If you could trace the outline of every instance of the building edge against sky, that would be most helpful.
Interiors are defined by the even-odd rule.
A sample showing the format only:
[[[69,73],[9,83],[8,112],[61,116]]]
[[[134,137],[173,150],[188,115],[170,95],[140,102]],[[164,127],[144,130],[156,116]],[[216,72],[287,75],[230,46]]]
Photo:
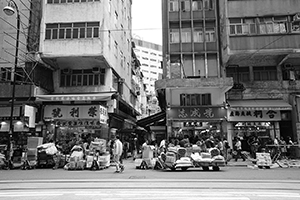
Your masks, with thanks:
[[[55,135],[56,139],[66,139],[74,133],[81,134],[89,134],[109,140],[109,128],[115,128],[119,130],[133,130],[136,126],[136,118],[141,112],[140,102],[136,90],[136,84],[143,93],[141,77],[133,78],[138,75],[133,73],[132,68],[136,69],[136,62],[132,62],[135,58],[132,50],[131,21],[131,0],[119,1],[92,1],[79,3],[53,3],[53,1],[40,1],[30,0],[25,8],[20,1],[16,1],[22,11],[30,14],[28,19],[33,16],[38,17],[30,23],[22,18],[22,23],[27,24],[31,31],[24,30],[25,36],[22,41],[25,45],[34,35],[38,40],[31,44],[39,44],[36,49],[24,48],[23,53],[27,55],[26,60],[19,56],[19,59],[25,61],[27,67],[20,69],[26,71],[28,76],[24,76],[17,85],[16,108],[14,115],[15,120],[29,118],[30,125],[26,124],[21,130],[14,130],[19,134],[20,132],[27,133],[37,136],[44,136],[49,133]],[[5,121],[9,112],[8,103],[11,95],[9,82],[11,78],[2,76],[1,87],[1,120]],[[4,32],[13,32],[15,28],[1,22],[1,26],[5,26]],[[1,34],[3,44],[9,35]],[[1,134],[6,132],[7,126],[1,126]],[[24,84],[25,79],[34,80],[29,84]],[[11,48],[9,44],[5,44],[4,48]],[[5,16],[5,20],[14,21]],[[0,56],[4,55],[8,54],[2,51]],[[3,7],[6,2],[0,2]],[[12,65],[8,61],[5,65]],[[7,55],[13,60],[13,56]],[[76,13],[83,13],[81,16]]]
[[[134,43],[135,41],[135,46],[134,50],[141,65],[141,71],[143,74],[143,83],[145,84],[146,88],[146,93],[148,101],[147,104],[146,108],[147,109],[142,112],[142,116],[139,118],[143,118],[147,116],[152,115],[158,112],[160,112],[160,108],[158,104],[158,101],[156,97],[155,85],[155,81],[162,78],[162,46],[158,44],[153,43],[137,38],[133,38]]]
[[[299,116],[297,103],[299,86],[298,76],[289,76],[296,73],[299,66],[298,51],[299,29],[298,15],[300,2],[295,0],[283,1],[278,0],[238,1],[223,0],[219,1],[212,0],[194,1],[167,0],[162,2],[163,34],[163,62],[164,76],[162,80],[158,80],[155,85],[160,101],[164,102],[166,110],[167,132],[168,137],[180,136],[184,134],[200,136],[206,134],[207,130],[219,137],[227,137],[232,146],[233,138],[240,137],[243,141],[244,149],[248,151],[247,139],[256,135],[260,137],[265,143],[268,138],[282,137],[286,139],[290,136],[294,141],[299,142],[300,131],[298,130]]]

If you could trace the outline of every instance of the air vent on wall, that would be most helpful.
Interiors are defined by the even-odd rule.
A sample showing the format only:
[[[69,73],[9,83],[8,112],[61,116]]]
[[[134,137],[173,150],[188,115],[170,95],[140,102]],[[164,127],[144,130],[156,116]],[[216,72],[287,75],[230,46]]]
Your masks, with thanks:
[[[66,69],[63,69],[63,73],[66,74],[71,74],[72,72],[72,70],[68,68],[64,68]]]

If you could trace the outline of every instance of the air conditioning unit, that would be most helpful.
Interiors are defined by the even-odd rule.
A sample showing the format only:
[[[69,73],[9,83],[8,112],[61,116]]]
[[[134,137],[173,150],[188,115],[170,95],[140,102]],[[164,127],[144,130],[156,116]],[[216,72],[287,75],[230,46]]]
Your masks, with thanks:
[[[100,67],[94,67],[93,66],[92,71],[94,74],[99,74],[101,69]]]
[[[296,80],[295,76],[295,72],[291,70],[289,72],[289,80],[295,81]]]
[[[66,68],[62,70],[64,74],[71,74],[72,72],[72,70],[68,68]]]
[[[300,20],[300,13],[297,13],[293,18],[294,23],[295,22],[299,22]]]
[[[293,65],[289,63],[285,63],[284,65],[284,69],[285,69],[289,70],[293,68]]]
[[[119,78],[119,83],[124,83],[125,81],[125,79],[123,78]]]

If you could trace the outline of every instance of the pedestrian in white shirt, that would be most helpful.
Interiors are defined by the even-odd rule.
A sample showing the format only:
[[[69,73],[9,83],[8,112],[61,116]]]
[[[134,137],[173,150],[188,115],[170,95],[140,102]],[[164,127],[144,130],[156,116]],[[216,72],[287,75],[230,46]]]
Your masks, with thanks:
[[[123,152],[123,145],[121,141],[119,140],[119,136],[115,136],[115,138],[113,148],[113,154],[114,160],[116,167],[116,171],[114,172],[118,173],[122,172],[124,170],[124,166],[120,163],[121,156]]]

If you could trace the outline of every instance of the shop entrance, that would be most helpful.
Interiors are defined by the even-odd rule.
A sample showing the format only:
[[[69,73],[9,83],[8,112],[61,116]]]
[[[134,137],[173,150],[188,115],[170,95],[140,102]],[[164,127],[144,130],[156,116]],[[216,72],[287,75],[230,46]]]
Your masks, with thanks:
[[[242,149],[245,151],[251,151],[251,144],[256,136],[259,142],[259,147],[261,148],[267,145],[267,143],[271,141],[272,136],[274,137],[276,130],[273,122],[236,122],[235,124],[234,122],[233,140],[235,141],[236,138],[240,138],[240,139],[242,143]]]

